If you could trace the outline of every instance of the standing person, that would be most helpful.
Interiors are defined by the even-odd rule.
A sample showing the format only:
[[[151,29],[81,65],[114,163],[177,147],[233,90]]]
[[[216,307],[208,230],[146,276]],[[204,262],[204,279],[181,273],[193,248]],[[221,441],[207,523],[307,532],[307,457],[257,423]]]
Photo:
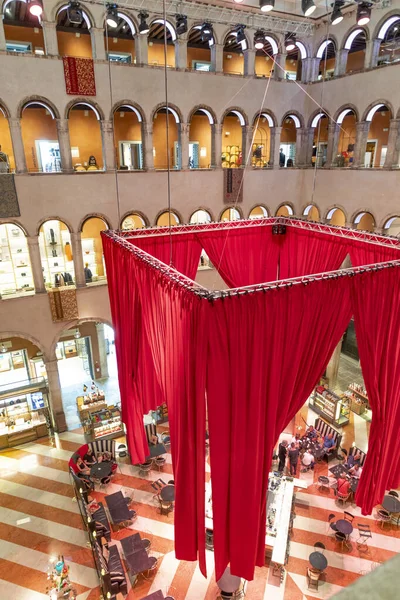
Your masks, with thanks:
[[[92,278],[93,276],[88,263],[85,263],[84,273],[85,275],[85,280],[87,283],[91,283],[92,282]]]
[[[278,455],[279,459],[278,471],[282,472],[284,471],[285,463],[287,455],[287,441],[283,440],[279,445]]]
[[[9,171],[9,160],[7,154],[2,151],[2,148],[0,144],[0,173],[8,173]]]
[[[279,166],[281,167],[285,167],[286,158],[282,148],[280,148],[279,159]]]
[[[290,473],[293,477],[294,476],[296,475],[298,459],[299,457],[299,449],[297,448],[295,443],[291,443],[290,449],[289,452],[289,459]]]

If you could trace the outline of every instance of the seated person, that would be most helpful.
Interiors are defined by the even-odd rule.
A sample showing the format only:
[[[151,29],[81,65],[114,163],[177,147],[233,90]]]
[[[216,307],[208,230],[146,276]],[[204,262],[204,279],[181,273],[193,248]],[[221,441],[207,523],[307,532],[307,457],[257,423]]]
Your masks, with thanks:
[[[337,486],[336,491],[339,496],[347,497],[349,495],[350,491],[350,483],[348,479],[343,477],[342,477],[337,480]]]
[[[151,435],[150,437],[149,444],[154,445],[158,444],[159,442],[158,443],[158,438],[156,434],[155,435]]]
[[[300,434],[298,433],[296,433],[295,436],[292,437],[291,442],[291,443],[295,443],[295,445],[298,449],[301,445]]]
[[[89,467],[97,462],[94,454],[92,449],[89,447],[86,453],[83,458],[84,463]]]
[[[362,469],[359,464],[356,463],[349,471],[349,473],[352,477],[359,478],[361,478],[360,477],[362,473]]]
[[[314,469],[314,462],[315,460],[313,454],[311,454],[307,449],[306,452],[303,454],[302,461],[303,466],[308,467],[306,468]]]
[[[345,464],[346,467],[350,469],[356,464],[360,465],[361,460],[361,456],[359,452],[357,450],[356,454],[349,455]]]
[[[318,437],[318,433],[315,429],[314,426],[310,425],[307,430],[305,437],[307,437],[312,440],[316,439]]]
[[[84,462],[81,457],[79,457],[76,462],[76,466],[78,470],[77,476],[85,482],[86,486],[90,489],[94,489],[94,484],[90,478],[90,469]]]
[[[103,453],[99,453],[97,456],[97,462],[112,462],[112,466],[111,468],[113,473],[118,469],[116,462],[113,461],[111,452],[105,451]]]
[[[333,434],[329,433],[331,434],[326,435],[324,439],[323,447],[326,454],[330,454],[335,448],[336,444],[333,438]]]

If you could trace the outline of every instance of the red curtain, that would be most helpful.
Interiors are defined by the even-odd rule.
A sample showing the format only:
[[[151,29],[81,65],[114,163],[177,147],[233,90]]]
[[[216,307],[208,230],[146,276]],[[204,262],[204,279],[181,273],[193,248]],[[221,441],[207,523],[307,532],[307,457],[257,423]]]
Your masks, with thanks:
[[[349,242],[349,252],[351,260],[353,266],[359,266],[400,259],[400,247],[397,249],[393,247],[385,247],[374,244],[357,241]]]
[[[216,579],[220,577],[229,562],[232,573],[248,580],[253,579],[255,565],[264,565],[265,555],[266,498],[273,448],[282,430],[305,402],[324,370],[350,319],[351,314],[349,289],[350,279],[342,279],[320,281],[307,286],[301,284],[290,287],[217,300],[212,305],[212,335],[209,348],[207,391],[211,457]]]
[[[181,273],[194,280],[195,279],[200,259],[201,247],[194,234],[185,234],[173,235],[172,242],[172,266]],[[126,240],[168,265],[170,265],[171,253],[171,243],[168,234],[164,236],[144,236]]]
[[[361,365],[372,413],[372,419],[369,437],[367,457],[363,469],[356,495],[356,502],[361,508],[363,514],[371,514],[373,507],[382,501],[385,491],[391,488],[397,488],[400,483],[400,340],[400,280],[398,268],[387,268],[377,272],[367,272],[352,278],[352,298],[355,326]]]
[[[268,226],[254,226],[247,229],[215,230],[198,234],[197,237],[214,266],[228,286],[232,288],[276,280],[280,242],[280,236],[272,236],[272,228]]]
[[[284,241],[280,255],[279,279],[293,278],[305,275],[320,273],[339,269],[343,262],[348,252],[347,243],[346,239],[307,230],[303,230],[292,227],[287,227]]]

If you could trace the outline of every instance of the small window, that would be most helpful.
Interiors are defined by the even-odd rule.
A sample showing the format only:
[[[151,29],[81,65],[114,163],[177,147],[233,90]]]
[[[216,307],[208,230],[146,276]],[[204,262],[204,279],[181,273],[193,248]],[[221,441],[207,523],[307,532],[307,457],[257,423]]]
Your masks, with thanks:
[[[32,51],[32,47],[31,43],[25,42],[20,42],[6,41],[6,49],[8,52],[23,53],[31,53]]]
[[[212,63],[210,62],[196,61],[192,61],[192,68],[193,70],[209,72],[211,69]]]
[[[132,56],[130,53],[116,52],[109,52],[108,55],[109,61],[113,62],[117,62],[125,64],[131,64],[132,62]]]
[[[296,72],[291,71],[287,71],[286,70],[285,75],[286,80],[291,80],[296,81]]]

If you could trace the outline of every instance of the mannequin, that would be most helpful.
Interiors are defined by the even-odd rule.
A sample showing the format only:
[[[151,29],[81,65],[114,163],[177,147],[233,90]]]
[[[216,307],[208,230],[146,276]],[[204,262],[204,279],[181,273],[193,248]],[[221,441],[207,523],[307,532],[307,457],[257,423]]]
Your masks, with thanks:
[[[89,158],[89,161],[87,169],[89,171],[95,170],[99,170],[99,168],[97,164],[96,159],[92,154]]]
[[[92,282],[92,278],[93,276],[91,270],[89,269],[89,265],[86,261],[84,270],[85,278],[86,283],[90,283]]]
[[[3,152],[2,153],[2,148],[0,144],[0,173],[8,173],[9,171],[9,160],[7,155]]]
[[[72,251],[71,247],[70,242],[66,242],[65,245],[65,255],[68,261],[72,261],[73,257],[72,255]]]
[[[57,273],[55,276],[55,286],[58,287],[65,286],[65,282],[64,277],[62,273]]]

